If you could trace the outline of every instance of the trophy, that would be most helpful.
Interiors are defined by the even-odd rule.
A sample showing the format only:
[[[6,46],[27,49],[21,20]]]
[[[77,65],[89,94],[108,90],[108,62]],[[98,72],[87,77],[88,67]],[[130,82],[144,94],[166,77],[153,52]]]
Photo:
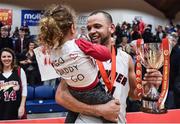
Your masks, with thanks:
[[[141,64],[147,69],[160,69],[163,65],[163,79],[162,84],[161,93],[159,92],[155,85],[156,84],[148,84],[143,86],[142,95],[142,110],[143,112],[160,114],[161,113],[166,113],[167,111],[167,110],[164,105],[167,95],[168,89],[168,85],[169,67],[169,46],[167,38],[163,39],[162,43],[151,43],[137,44],[137,57],[136,78],[137,82],[142,82],[142,69]]]

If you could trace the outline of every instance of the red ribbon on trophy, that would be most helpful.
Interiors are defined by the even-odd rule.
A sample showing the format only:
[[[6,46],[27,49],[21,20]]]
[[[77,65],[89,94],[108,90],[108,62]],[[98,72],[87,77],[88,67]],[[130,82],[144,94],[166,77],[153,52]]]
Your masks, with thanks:
[[[163,51],[164,59],[163,74],[162,88],[161,91],[158,101],[158,103],[157,103],[159,108],[165,107],[162,105],[164,105],[167,95],[168,91],[169,81],[169,71],[170,67],[169,69],[170,58],[169,45],[168,38],[164,38],[162,41]]]
[[[142,39],[138,39],[136,43],[137,48],[136,53],[136,82],[137,86],[136,84],[136,90],[137,94],[139,97],[143,94],[142,81],[142,66],[140,60],[141,62],[140,54],[139,50],[141,49],[141,45]]]

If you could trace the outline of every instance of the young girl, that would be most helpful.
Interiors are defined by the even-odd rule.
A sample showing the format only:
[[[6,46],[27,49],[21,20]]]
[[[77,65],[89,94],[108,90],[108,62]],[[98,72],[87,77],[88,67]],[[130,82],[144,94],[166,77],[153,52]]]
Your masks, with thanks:
[[[39,37],[40,42],[46,46],[50,52],[51,63],[56,71],[60,76],[68,85],[69,90],[72,95],[79,100],[85,103],[90,104],[100,104],[105,103],[111,100],[112,96],[106,93],[104,89],[98,79],[98,70],[96,64],[94,60],[95,59],[102,61],[106,61],[111,59],[111,53],[107,47],[96,44],[92,44],[91,42],[86,41],[83,39],[75,39],[76,35],[76,29],[75,12],[69,6],[63,5],[56,5],[51,7],[45,12],[43,17],[40,22],[40,39]],[[77,115],[71,114],[69,112],[66,122],[75,122]],[[106,119],[105,122],[109,122]]]

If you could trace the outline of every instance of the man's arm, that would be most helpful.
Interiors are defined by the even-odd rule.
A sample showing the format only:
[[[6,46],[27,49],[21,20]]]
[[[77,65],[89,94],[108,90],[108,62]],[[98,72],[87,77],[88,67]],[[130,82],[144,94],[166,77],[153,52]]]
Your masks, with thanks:
[[[117,121],[118,114],[120,109],[119,102],[120,101],[114,100],[113,100],[105,104],[97,105],[88,105],[77,100],[71,95],[68,89],[66,82],[63,80],[62,80],[57,89],[55,98],[57,103],[72,111],[87,115],[100,117],[101,116],[108,120],[113,121]]]
[[[134,100],[139,100],[140,98],[135,91],[136,89],[137,84],[136,81],[136,76],[133,62],[131,57],[129,57],[129,71],[128,75],[130,87],[129,96],[130,97]]]

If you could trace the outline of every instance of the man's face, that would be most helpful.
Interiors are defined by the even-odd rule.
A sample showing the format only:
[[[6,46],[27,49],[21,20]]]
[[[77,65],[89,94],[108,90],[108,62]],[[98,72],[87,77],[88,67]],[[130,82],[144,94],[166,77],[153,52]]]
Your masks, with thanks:
[[[115,27],[112,23],[108,22],[108,21],[102,13],[99,13],[88,17],[87,22],[87,27],[88,33],[90,38],[93,43],[98,43],[103,45],[107,44],[107,43],[111,37],[111,34],[114,33],[115,29]]]
[[[22,39],[25,35],[25,31],[23,30],[19,30],[19,34]]]
[[[8,36],[8,30],[4,29],[1,29],[1,37],[5,37],[4,38]]]

